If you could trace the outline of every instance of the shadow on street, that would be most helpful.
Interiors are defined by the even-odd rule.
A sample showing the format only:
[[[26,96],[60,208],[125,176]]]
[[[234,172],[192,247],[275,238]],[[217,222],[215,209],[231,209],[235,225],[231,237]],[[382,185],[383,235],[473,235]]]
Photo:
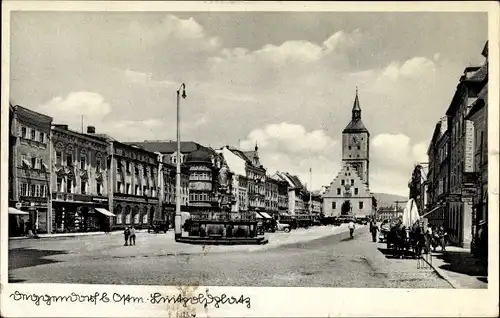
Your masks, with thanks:
[[[69,254],[65,251],[47,250],[30,249],[22,248],[15,248],[9,250],[9,264],[8,269],[11,270],[22,268],[35,266],[48,264],[61,262],[54,260],[44,258],[46,257],[56,255],[65,254]]]
[[[488,276],[487,266],[481,264],[479,260],[471,255],[470,252],[448,251],[440,255],[435,256],[444,261],[446,264],[440,266],[441,269],[471,276],[478,276],[478,280],[485,282],[487,282],[487,274]]]

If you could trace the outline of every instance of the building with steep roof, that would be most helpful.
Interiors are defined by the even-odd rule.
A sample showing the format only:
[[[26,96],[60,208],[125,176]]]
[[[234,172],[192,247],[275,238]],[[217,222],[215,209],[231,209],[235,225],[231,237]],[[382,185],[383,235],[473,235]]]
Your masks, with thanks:
[[[273,179],[282,181],[288,184],[288,212],[290,215],[305,214],[309,214],[307,209],[304,201],[308,201],[307,192],[305,188],[302,183],[298,177],[287,172],[283,172],[277,171],[272,177]]]
[[[373,196],[370,191],[369,186],[369,141],[370,133],[363,123],[361,115],[361,110],[357,88],[355,98],[353,105],[351,120],[342,132],[342,167],[340,171],[328,187],[322,189],[323,204],[322,209],[325,217],[332,217],[340,215],[352,215],[360,217],[364,217],[373,214]]]

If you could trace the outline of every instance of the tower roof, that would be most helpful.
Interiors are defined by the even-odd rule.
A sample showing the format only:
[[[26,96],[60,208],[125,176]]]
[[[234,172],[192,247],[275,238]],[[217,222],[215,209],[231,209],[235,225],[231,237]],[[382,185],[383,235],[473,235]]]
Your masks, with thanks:
[[[353,104],[352,113],[352,117],[350,122],[343,131],[343,133],[356,132],[365,132],[369,133],[367,129],[363,123],[361,119],[361,109],[358,94],[358,88],[356,88],[356,92],[355,99]]]

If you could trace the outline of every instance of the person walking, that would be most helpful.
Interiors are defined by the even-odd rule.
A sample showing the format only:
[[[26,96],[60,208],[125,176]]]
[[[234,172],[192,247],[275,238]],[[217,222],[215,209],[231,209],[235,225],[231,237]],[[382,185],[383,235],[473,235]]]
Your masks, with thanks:
[[[124,246],[128,246],[128,242],[130,234],[130,231],[128,227],[129,226],[125,227],[124,234],[125,242]]]
[[[130,245],[134,245],[135,247],[136,243],[136,234],[134,226],[132,226],[130,230]]]
[[[375,242],[377,241],[377,233],[379,229],[377,224],[375,220],[376,219],[372,219],[372,221],[370,223],[370,230],[372,237],[372,241]]]
[[[348,226],[350,233],[350,237],[351,239],[353,238],[354,228],[355,230],[355,225],[353,221],[351,220],[348,225]]]

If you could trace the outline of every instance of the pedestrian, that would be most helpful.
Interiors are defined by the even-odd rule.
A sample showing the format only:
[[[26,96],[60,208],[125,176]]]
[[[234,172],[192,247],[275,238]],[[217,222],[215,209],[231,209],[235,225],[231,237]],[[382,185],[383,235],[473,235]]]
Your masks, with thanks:
[[[355,225],[353,221],[354,220],[350,220],[349,225],[348,223],[348,227],[350,232],[350,238],[353,238],[354,228],[355,230]]]
[[[134,245],[135,247],[136,243],[136,234],[134,226],[132,226],[130,230],[130,245]]]
[[[128,246],[128,242],[130,234],[130,230],[129,230],[128,226],[126,226],[124,232],[125,243],[124,246]]]
[[[378,241],[375,239],[377,238],[378,226],[375,221],[373,218],[370,224],[370,231],[372,235],[372,241],[374,242]]]

